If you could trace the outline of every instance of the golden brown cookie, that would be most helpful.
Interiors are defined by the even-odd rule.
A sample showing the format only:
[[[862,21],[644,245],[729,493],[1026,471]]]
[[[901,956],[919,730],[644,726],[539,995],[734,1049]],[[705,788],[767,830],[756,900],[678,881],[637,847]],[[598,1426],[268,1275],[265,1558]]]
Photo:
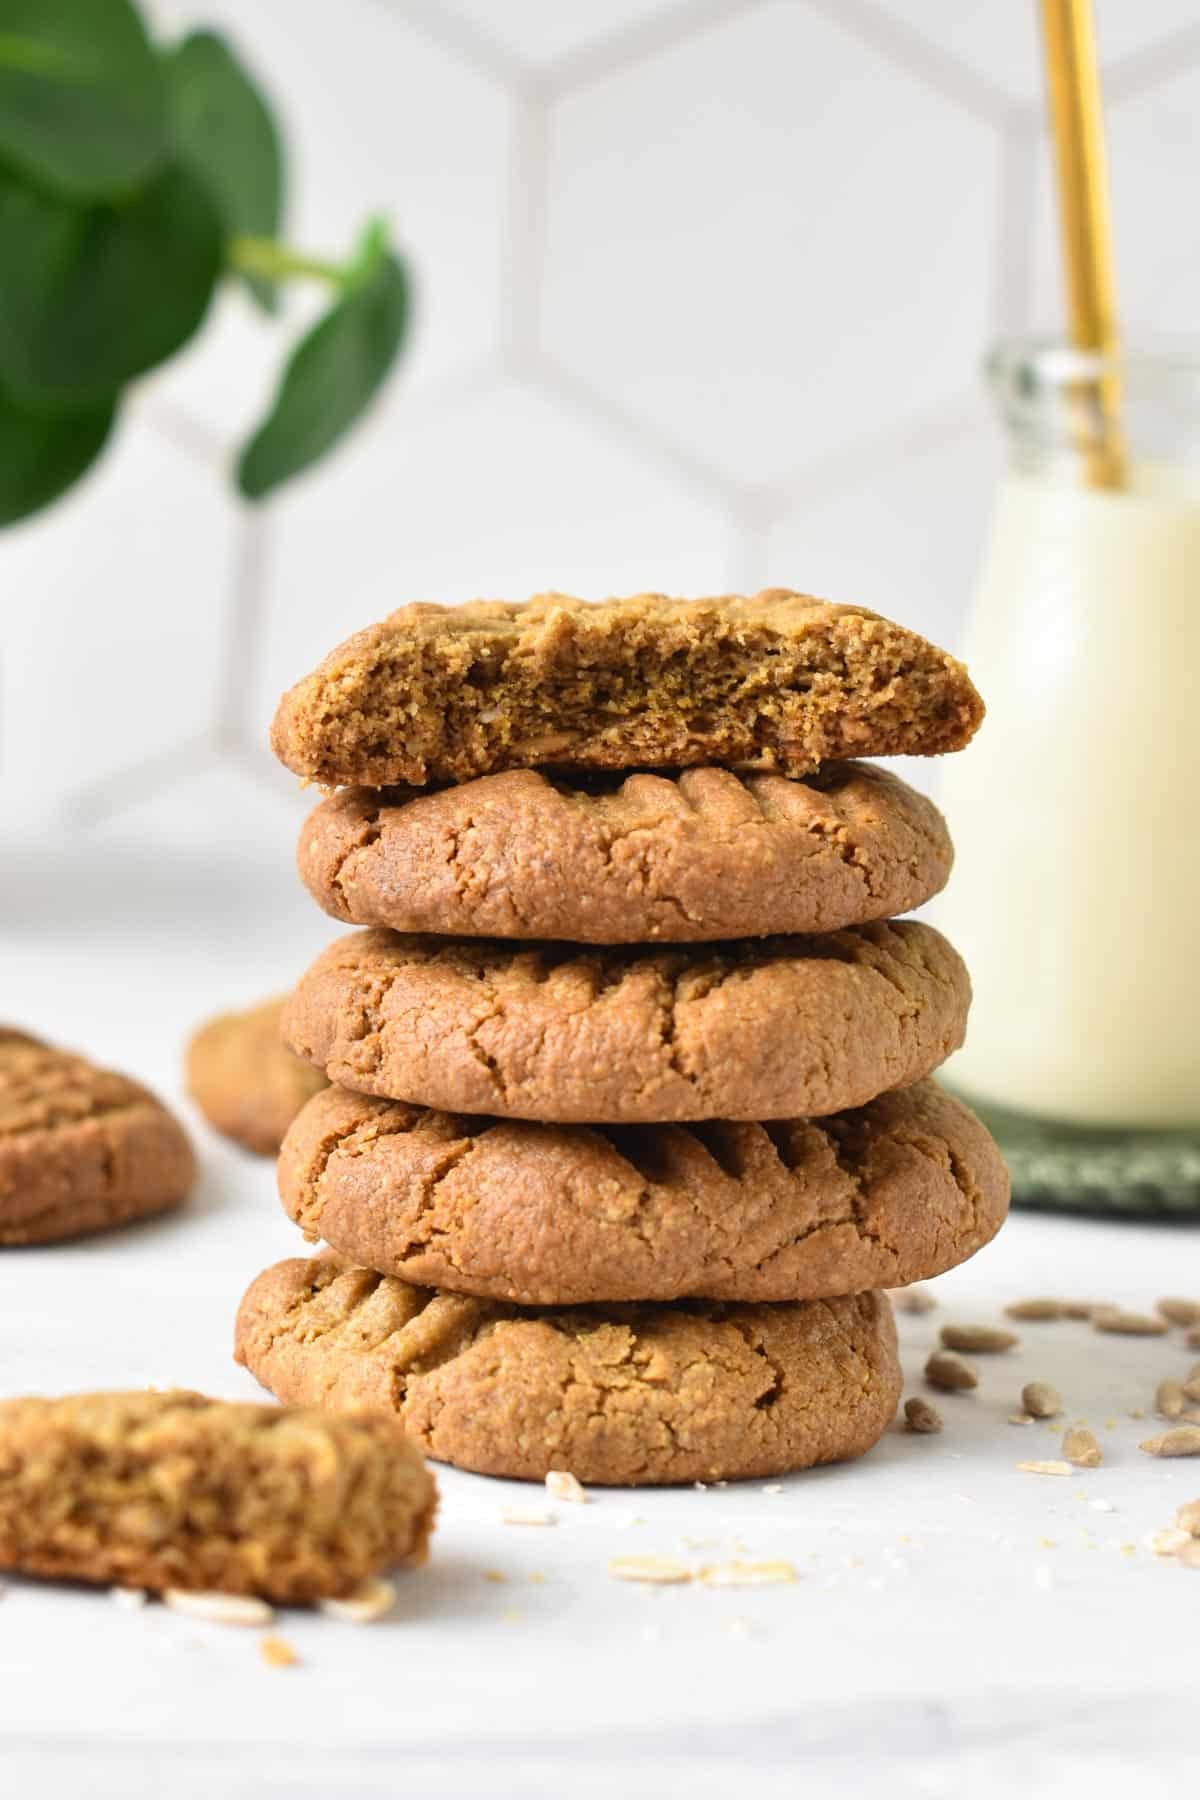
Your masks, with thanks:
[[[965,1106],[929,1082],[820,1120],[595,1128],[456,1116],[331,1088],[308,1103],[285,1138],[277,1175],[285,1209],[313,1242],[324,1238],[340,1259],[425,1285],[533,1306],[692,1297],[757,1302],[819,1298],[926,1280],[966,1260],[996,1233],[1007,1212],[1009,1174],[991,1137]]]
[[[243,1011],[220,1015],[197,1029],[186,1050],[186,1077],[189,1094],[214,1128],[255,1153],[276,1155],[286,1130],[306,1101],[326,1085],[324,1077],[285,1047],[279,1031],[284,999],[280,996]]]
[[[0,1401],[0,1567],[38,1575],[159,1590],[171,1588],[257,1594],[287,1604],[347,1593],[369,1575],[394,1563],[423,1561],[436,1507],[436,1489],[418,1451],[391,1418],[340,1416],[212,1400],[191,1392],[137,1391]]]
[[[195,1175],[195,1158],[181,1126],[152,1093],[130,1079],[13,1031],[0,1035],[0,1246],[26,1245],[79,1236],[175,1207],[184,1199]]]
[[[373,1407],[393,1413],[431,1457],[483,1473],[535,1480],[565,1469],[587,1484],[647,1485],[774,1475],[862,1454],[876,1442],[894,1415],[901,1388],[894,1321],[882,1294],[767,1306],[706,1303],[524,1311],[505,1303],[437,1292],[325,1258],[276,1264],[254,1281],[239,1309],[235,1356],[281,1399],[339,1407]]]
[[[715,1118],[756,1120],[818,1115],[847,1109],[930,1074],[962,1041],[970,987],[962,962],[943,937],[925,924],[910,922],[871,924],[816,938],[782,938],[709,947],[587,950],[363,931],[337,939],[302,978],[284,1009],[284,1035],[291,1047],[342,1086],[452,1111],[560,1122],[634,1122]]]
[[[591,604],[552,592],[520,604],[477,601],[465,606],[409,605],[347,640],[282,698],[271,730],[274,751],[293,772],[329,785],[376,786],[455,781],[515,767],[676,768],[699,764],[750,765],[802,776],[833,757],[945,753],[967,744],[984,711],[962,665],[917,635],[861,608],[840,606],[782,589],[688,601],[652,594]]]
[[[953,857],[945,823],[930,800],[871,764],[842,763],[801,780],[703,767],[667,775],[549,777],[538,770],[513,770],[437,791],[348,789],[320,804],[302,829],[298,859],[301,876],[323,910],[347,922],[405,931],[603,944],[699,941],[825,931],[908,912],[942,889]]]

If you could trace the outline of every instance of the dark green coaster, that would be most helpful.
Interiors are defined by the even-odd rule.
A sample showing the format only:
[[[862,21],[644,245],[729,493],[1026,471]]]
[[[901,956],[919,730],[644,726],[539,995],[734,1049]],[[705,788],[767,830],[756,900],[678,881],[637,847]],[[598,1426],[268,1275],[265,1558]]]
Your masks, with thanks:
[[[1200,1219],[1200,1130],[1170,1132],[1108,1131],[1044,1122],[997,1107],[979,1105],[962,1095],[997,1139],[1012,1174],[1014,1205],[1073,1212]]]

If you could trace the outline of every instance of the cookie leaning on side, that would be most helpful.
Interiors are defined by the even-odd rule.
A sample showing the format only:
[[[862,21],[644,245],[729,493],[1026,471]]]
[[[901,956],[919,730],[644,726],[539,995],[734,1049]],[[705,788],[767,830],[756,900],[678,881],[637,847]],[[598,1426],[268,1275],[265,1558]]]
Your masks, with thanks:
[[[749,600],[572,602],[406,609],[342,646],[281,702],[273,742],[291,768],[355,790],[323,802],[301,835],[301,873],[333,916],[376,928],[343,938],[315,963],[284,1009],[284,1038],[338,1085],[306,1104],[285,1139],[279,1179],[286,1209],[334,1255],[278,1265],[254,1282],[238,1314],[237,1357],[282,1398],[378,1406],[399,1416],[430,1454],[480,1471],[536,1479],[557,1466],[593,1482],[659,1483],[780,1473],[865,1452],[893,1417],[900,1379],[888,1302],[873,1289],[938,1273],[976,1251],[1000,1226],[1009,1196],[1003,1163],[979,1121],[924,1080],[961,1041],[970,989],[956,953],[928,926],[889,919],[939,890],[951,863],[944,823],[925,799],[868,764],[821,764],[848,754],[939,753],[967,742],[983,711],[962,667],[912,634],[860,611],[775,592]]]
[[[257,1155],[276,1155],[288,1127],[306,1101],[326,1085],[326,1078],[282,1044],[281,1023],[283,997],[265,1000],[247,1009],[220,1015],[199,1026],[187,1044],[185,1063],[188,1092],[212,1127]]]

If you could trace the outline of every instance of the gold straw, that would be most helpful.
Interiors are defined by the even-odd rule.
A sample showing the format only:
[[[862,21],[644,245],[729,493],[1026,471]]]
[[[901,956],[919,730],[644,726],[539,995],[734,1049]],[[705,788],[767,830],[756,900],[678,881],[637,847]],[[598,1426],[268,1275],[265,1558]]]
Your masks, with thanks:
[[[1120,425],[1120,387],[1116,360],[1119,346],[1101,99],[1091,0],[1041,0],[1050,114],[1057,172],[1060,220],[1068,302],[1070,339],[1077,349],[1101,355],[1108,366],[1098,379],[1078,384],[1078,400],[1084,422],[1081,435],[1087,449],[1087,474],[1090,485],[1115,489],[1125,484],[1125,458]]]

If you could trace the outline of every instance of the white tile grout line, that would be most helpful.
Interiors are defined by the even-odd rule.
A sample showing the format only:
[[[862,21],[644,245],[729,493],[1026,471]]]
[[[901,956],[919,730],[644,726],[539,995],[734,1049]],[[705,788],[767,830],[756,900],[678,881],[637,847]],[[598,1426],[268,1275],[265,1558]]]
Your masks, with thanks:
[[[540,338],[542,297],[544,285],[549,164],[549,122],[547,101],[541,96],[526,96],[517,100],[510,154],[508,207],[508,227],[503,247],[502,289],[505,295],[506,316],[502,338],[503,352],[518,361],[533,355]]]
[[[198,773],[217,762],[217,751],[207,735],[194,735],[163,751],[118,770],[65,797],[61,810],[64,820],[85,828],[93,827],[151,797],[161,788]]]
[[[1032,271],[1036,184],[1039,158],[1044,140],[1036,127],[1028,124],[1011,126],[1000,134],[999,195],[993,243],[992,328],[994,337],[1010,337],[1028,332],[1032,326]]]
[[[219,747],[241,741],[246,728],[261,647],[271,515],[262,505],[241,501],[235,516],[236,542],[234,575],[225,610],[220,686],[215,705],[213,727],[214,741]]]
[[[746,495],[746,502],[755,516],[773,522],[858,482],[898,455],[935,449],[978,427],[980,397],[964,393],[962,398],[928,413],[897,420],[870,438],[860,438],[839,453],[823,455],[779,481],[762,485]]]
[[[763,589],[769,581],[768,566],[769,553],[768,534],[768,521],[740,508],[731,521],[728,584],[730,591],[751,594]]]
[[[130,413],[190,458],[225,475],[230,464],[231,452],[229,443],[216,429],[175,403],[155,395],[135,396],[129,407]]]
[[[1105,99],[1110,106],[1117,106],[1140,97],[1200,62],[1200,22],[1188,26],[1106,67],[1103,78]]]
[[[526,83],[529,72],[525,63],[498,38],[477,23],[458,12],[453,5],[428,4],[428,0],[374,0],[375,5],[394,18],[402,20],[443,50],[488,79],[502,86],[518,90]]]
[[[1021,115],[1023,106],[902,21],[861,0],[802,0],[803,4],[869,45],[895,66],[908,71],[914,78],[971,114],[978,122],[1006,125]]]
[[[566,54],[538,73],[539,85],[556,98],[592,84],[617,76],[710,30],[718,28],[745,14],[761,9],[766,0],[683,0],[672,9],[619,31],[595,39]]]
[[[521,374],[547,392],[556,395],[580,415],[586,416],[638,455],[656,461],[727,510],[737,507],[751,492],[748,487],[692,454],[627,412],[624,407],[580,377],[547,352],[539,349],[521,366]]]

